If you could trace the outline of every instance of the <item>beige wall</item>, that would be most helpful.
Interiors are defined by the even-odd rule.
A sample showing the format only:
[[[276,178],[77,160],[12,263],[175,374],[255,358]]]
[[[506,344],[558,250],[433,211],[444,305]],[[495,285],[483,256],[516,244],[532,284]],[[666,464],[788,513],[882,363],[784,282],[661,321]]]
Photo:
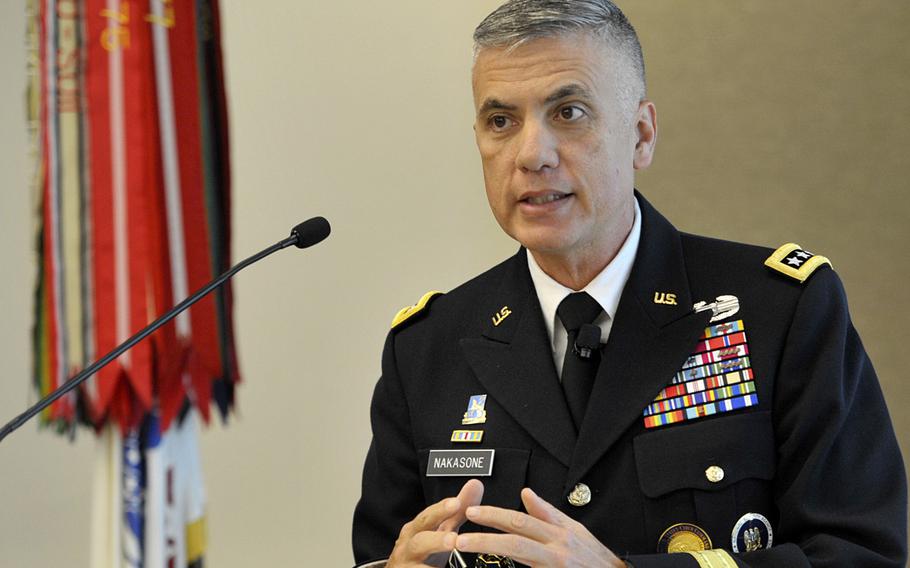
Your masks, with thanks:
[[[213,427],[204,436],[204,463],[210,497],[210,566],[342,566],[349,562],[349,518],[359,492],[359,470],[369,440],[368,405],[385,331],[394,312],[429,289],[448,289],[514,251],[487,211],[471,130],[472,110],[469,87],[470,35],[474,25],[499,1],[223,1],[235,173],[235,249],[238,259],[278,239],[297,221],[318,213],[331,219],[335,232],[327,242],[305,252],[285,252],[238,276],[236,287],[241,362],[246,382],[239,392],[240,412],[229,428]],[[893,0],[805,2],[789,0],[699,1],[624,2],[642,37],[661,127],[656,162],[637,185],[680,229],[771,246],[792,240],[830,257],[846,283],[855,320],[878,369],[904,449],[910,448],[907,324],[906,284],[910,270],[907,182],[910,177],[910,57],[906,48],[910,4]],[[30,424],[0,447],[0,566],[87,566],[92,442],[84,433],[73,445]],[[0,263],[0,420],[5,421],[31,400],[28,390],[30,309],[34,254],[23,119],[23,1],[0,3],[0,205]]]

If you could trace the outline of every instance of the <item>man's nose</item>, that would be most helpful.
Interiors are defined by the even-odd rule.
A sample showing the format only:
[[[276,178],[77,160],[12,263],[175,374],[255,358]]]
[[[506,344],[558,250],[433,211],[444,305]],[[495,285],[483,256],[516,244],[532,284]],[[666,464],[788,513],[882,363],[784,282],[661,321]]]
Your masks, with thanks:
[[[519,146],[516,158],[516,167],[524,171],[539,171],[545,167],[554,168],[558,166],[559,160],[557,148],[558,140],[552,131],[544,124],[534,121],[529,121],[524,124],[518,140]]]

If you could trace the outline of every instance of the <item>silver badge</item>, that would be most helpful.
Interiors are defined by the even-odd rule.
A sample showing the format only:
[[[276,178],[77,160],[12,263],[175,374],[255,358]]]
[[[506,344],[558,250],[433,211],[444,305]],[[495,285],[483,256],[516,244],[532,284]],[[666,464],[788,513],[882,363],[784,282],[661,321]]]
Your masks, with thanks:
[[[703,301],[698,302],[692,307],[696,313],[711,310],[713,314],[709,322],[716,322],[736,314],[739,310],[739,301],[737,297],[732,295],[722,295],[717,297],[715,301],[710,303]]]
[[[757,513],[747,513],[738,520],[733,529],[731,542],[733,553],[745,553],[771,547],[773,540],[773,531],[770,523],[766,517]]]

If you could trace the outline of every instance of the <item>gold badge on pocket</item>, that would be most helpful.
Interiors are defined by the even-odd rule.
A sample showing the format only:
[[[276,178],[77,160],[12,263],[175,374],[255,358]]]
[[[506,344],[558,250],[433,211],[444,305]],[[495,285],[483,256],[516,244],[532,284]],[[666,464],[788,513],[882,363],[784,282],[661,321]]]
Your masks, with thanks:
[[[658,552],[665,553],[675,553],[690,552],[708,550],[712,549],[712,543],[707,533],[700,527],[691,523],[677,523],[666,529],[660,537],[658,543]]]

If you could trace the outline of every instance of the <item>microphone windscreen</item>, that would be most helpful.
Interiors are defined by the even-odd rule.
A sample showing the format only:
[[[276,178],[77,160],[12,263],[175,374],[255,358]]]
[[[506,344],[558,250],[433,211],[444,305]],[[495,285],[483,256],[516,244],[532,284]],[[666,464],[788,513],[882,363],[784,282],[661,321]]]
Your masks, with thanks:
[[[599,348],[601,333],[600,327],[593,324],[583,324],[579,330],[578,335],[575,342],[577,347],[582,348],[595,349]]]
[[[331,229],[329,222],[323,217],[314,217],[298,224],[291,230],[291,235],[298,237],[295,246],[299,248],[307,248],[320,242],[329,236]]]

